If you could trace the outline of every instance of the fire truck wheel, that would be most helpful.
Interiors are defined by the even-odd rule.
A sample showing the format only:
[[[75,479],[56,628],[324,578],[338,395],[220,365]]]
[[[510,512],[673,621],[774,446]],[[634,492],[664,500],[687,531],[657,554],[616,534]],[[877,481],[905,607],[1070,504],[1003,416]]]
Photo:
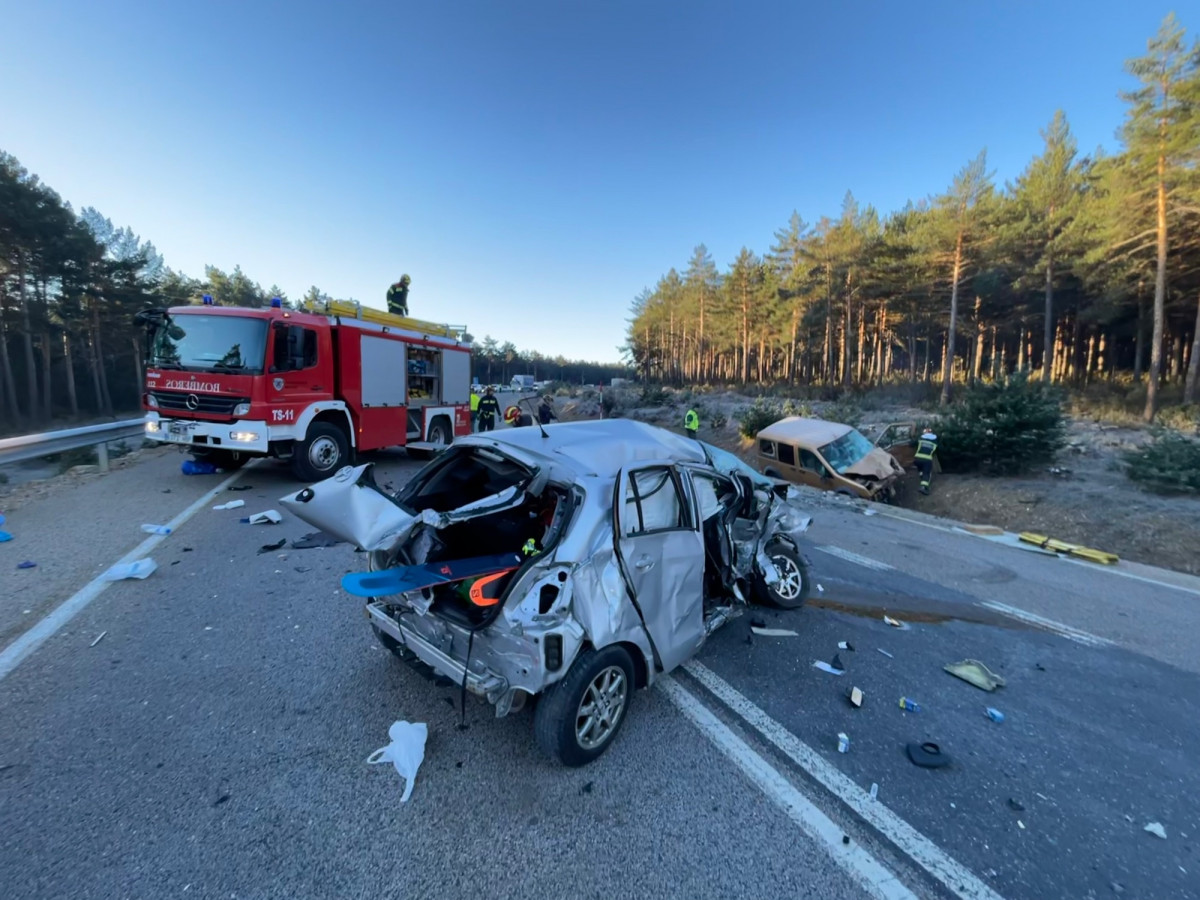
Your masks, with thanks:
[[[294,448],[293,467],[298,477],[306,481],[318,481],[331,476],[348,463],[349,456],[347,440],[342,430],[335,426],[324,422],[314,422],[309,426],[305,439]]]
[[[448,420],[444,417],[440,417],[432,423],[429,432],[428,439],[430,443],[441,445],[449,445],[452,439],[452,434]]]

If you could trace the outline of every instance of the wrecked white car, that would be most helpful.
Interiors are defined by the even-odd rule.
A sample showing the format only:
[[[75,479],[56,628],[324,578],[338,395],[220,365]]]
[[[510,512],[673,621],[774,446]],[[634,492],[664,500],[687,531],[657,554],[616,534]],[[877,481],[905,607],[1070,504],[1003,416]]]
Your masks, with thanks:
[[[300,518],[368,552],[370,572],[346,576],[346,587],[368,598],[366,612],[381,642],[403,659],[422,662],[492,704],[501,717],[535,699],[534,732],[541,749],[571,767],[597,758],[612,742],[624,719],[634,689],[647,686],[691,657],[710,634],[750,599],[789,608],[802,606],[809,592],[808,564],[795,542],[812,521],[787,503],[787,486],[773,483],[724,450],[631,420],[603,420],[483,433],[463,438],[424,468],[393,498],[375,485],[369,464],[350,469],[281,500]]]

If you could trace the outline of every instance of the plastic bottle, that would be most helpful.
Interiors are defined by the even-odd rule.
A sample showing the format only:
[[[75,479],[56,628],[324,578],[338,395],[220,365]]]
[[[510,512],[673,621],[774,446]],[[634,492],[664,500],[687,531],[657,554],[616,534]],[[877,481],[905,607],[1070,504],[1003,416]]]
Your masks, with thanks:
[[[919,712],[921,708],[917,702],[903,696],[899,701],[900,708],[906,710],[906,711]]]
[[[166,526],[151,524],[143,524],[141,527],[141,531],[148,534],[167,535],[172,534],[172,529]]]
[[[218,470],[213,464],[208,462],[189,459],[181,463],[181,470],[184,475],[192,475],[215,474]]]

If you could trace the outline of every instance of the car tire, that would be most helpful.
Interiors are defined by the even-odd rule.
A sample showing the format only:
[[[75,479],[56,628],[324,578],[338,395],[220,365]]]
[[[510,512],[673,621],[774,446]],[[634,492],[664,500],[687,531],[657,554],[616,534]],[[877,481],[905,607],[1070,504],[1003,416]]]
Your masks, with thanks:
[[[452,429],[449,424],[449,420],[443,416],[435,419],[430,428],[428,436],[428,442],[444,447],[449,446],[453,439]]]
[[[309,482],[319,481],[332,476],[349,462],[348,441],[342,429],[326,422],[314,422],[309,427],[304,439],[295,445],[292,461],[293,471],[299,479]]]
[[[610,646],[598,651],[588,647],[581,652],[563,678],[549,687],[538,700],[534,713],[534,733],[537,744],[544,753],[568,767],[580,767],[595,760],[611,745],[627,715],[634,691],[634,666],[628,652],[620,646]],[[594,710],[601,697],[607,715],[593,716],[586,722],[583,710],[590,706]]]
[[[780,571],[781,577],[780,581],[773,585],[768,585],[762,574],[758,575],[755,584],[757,598],[761,605],[769,605],[786,609],[798,609],[807,601],[811,588],[811,581],[807,564],[798,552],[786,544],[778,541],[769,546],[766,550],[767,555]]]

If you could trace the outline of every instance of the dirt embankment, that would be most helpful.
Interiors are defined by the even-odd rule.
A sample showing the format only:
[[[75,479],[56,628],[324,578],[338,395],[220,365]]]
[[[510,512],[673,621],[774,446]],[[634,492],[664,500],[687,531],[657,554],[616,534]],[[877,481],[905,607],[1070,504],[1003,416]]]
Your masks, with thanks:
[[[1151,494],[1127,479],[1120,465],[1121,453],[1148,440],[1147,431],[1073,419],[1069,421],[1068,444],[1048,470],[1012,478],[943,474],[935,477],[930,496],[921,496],[911,478],[897,499],[900,505],[930,514],[978,524],[992,525],[1016,532],[1029,531],[1115,553],[1123,558],[1192,574],[1200,574],[1200,498]],[[752,445],[738,434],[737,412],[753,404],[753,398],[721,391],[694,398],[704,409],[701,438],[734,451],[753,464]],[[664,402],[651,406],[641,404],[638,392],[624,391],[617,396],[620,415],[681,431],[687,396],[668,391]],[[929,414],[915,408],[893,407],[865,412],[859,428],[870,437],[889,422],[920,421]],[[558,399],[562,419],[598,417],[599,398]],[[828,405],[816,401],[807,406],[819,416]]]

